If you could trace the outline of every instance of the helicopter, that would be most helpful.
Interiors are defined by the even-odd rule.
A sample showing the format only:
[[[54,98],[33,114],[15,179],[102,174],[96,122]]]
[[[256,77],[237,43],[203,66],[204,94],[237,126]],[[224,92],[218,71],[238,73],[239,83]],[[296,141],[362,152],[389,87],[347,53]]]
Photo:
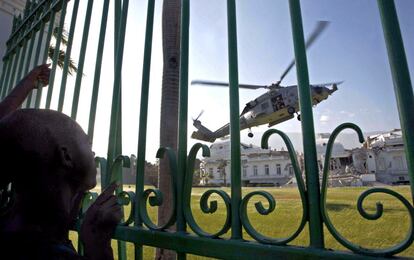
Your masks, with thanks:
[[[268,91],[246,104],[240,115],[240,130],[249,129],[248,135],[251,139],[254,136],[251,130],[251,127],[267,124],[270,127],[288,120],[294,118],[295,113],[300,121],[300,111],[297,85],[283,86],[281,84],[283,80],[295,64],[295,60],[292,60],[277,82],[269,85],[261,85],[239,84],[239,88],[250,89],[267,89]],[[229,135],[230,126],[229,122],[214,132],[203,126],[199,119],[204,112],[203,109],[196,118],[193,118],[193,126],[198,129],[192,133],[191,138],[213,143],[217,138],[221,138]],[[333,93],[339,89],[336,87],[344,81],[317,84],[310,84],[312,103],[313,107],[325,100]],[[319,21],[315,29],[308,38],[305,45],[307,50],[326,28],[329,22],[325,21]],[[220,82],[201,80],[193,80],[190,84],[197,85],[227,87],[229,84],[225,82]]]

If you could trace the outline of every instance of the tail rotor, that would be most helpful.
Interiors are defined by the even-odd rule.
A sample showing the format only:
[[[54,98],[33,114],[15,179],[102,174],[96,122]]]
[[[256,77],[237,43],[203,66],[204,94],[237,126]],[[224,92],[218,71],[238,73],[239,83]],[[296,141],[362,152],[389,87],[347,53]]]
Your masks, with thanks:
[[[197,117],[194,119],[193,117],[192,120],[194,121],[198,121],[199,118],[203,115],[204,111],[205,110],[201,110]]]

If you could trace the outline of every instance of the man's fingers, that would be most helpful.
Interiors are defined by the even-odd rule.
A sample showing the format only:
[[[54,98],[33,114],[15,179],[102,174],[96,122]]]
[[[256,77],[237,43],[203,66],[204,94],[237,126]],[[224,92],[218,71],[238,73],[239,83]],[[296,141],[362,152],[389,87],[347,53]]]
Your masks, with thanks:
[[[117,201],[117,197],[113,195],[111,195],[113,196],[109,198],[105,201],[99,204],[99,207],[104,210],[106,210],[106,209],[114,206],[119,205]]]
[[[95,202],[95,203],[100,204],[104,203],[107,200],[112,196],[114,192],[118,185],[116,183],[112,183],[99,195]]]

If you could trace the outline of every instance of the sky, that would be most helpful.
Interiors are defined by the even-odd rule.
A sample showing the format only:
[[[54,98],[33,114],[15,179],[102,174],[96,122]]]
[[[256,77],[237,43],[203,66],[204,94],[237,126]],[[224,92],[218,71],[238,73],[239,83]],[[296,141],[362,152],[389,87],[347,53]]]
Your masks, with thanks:
[[[311,32],[319,20],[330,21],[330,25],[323,34],[307,52],[310,82],[314,84],[344,80],[338,91],[314,108],[315,132],[332,132],[335,127],[344,122],[355,122],[364,132],[383,131],[400,128],[392,81],[378,8],[376,0],[302,0],[301,5],[305,36]],[[284,0],[237,0],[237,18],[239,83],[268,85],[276,81],[294,56],[288,2]],[[193,0],[190,9],[190,34],[189,81],[197,79],[220,81],[228,81],[227,21],[225,0]],[[146,13],[146,0],[130,1],[126,33],[123,72],[123,155],[137,154],[140,89],[141,85]],[[162,67],[161,13],[162,1],[157,0],[156,4],[151,68],[150,93],[146,156],[148,161],[154,161],[159,144],[159,131]],[[113,83],[113,0],[108,22],[93,149],[97,155],[105,156],[107,151],[110,111]],[[198,86],[189,86],[189,117],[188,134],[195,130],[190,119],[205,110],[200,120],[205,126],[214,131],[229,121],[229,97],[227,88],[213,88]],[[78,120],[82,127],[87,130],[90,100],[103,1],[95,1],[87,49]],[[413,80],[414,56],[414,0],[396,0],[396,4],[411,76]],[[72,56],[74,61],[78,60],[87,0],[81,1],[75,34]],[[240,89],[240,112],[246,103],[267,91]],[[278,129],[287,132],[300,132],[300,122],[293,119],[277,125]],[[70,114],[74,77],[70,79],[66,95],[69,101],[65,103],[64,112]],[[296,67],[285,78],[283,85],[296,84]],[[70,1],[65,26],[69,31],[71,12],[74,1]],[[251,129],[257,136],[267,130],[267,125]],[[247,137],[247,129],[241,132],[241,140],[247,144],[253,141]],[[56,108],[59,93],[54,90],[51,108]],[[189,139],[189,146],[199,141]],[[61,77],[58,70],[57,81]]]

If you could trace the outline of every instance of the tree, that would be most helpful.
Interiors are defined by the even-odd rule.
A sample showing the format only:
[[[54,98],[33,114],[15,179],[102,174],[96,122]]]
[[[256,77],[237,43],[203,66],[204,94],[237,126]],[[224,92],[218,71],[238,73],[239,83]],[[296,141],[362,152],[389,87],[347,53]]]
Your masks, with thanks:
[[[66,55],[66,52],[60,49],[57,61],[57,65],[61,68],[63,68]],[[69,59],[68,74],[72,75],[75,73],[77,73],[78,69],[76,66],[75,62],[71,59]],[[68,34],[65,28],[62,29],[61,44],[63,46],[67,46],[68,40]],[[55,46],[51,44],[49,47],[48,52],[48,56],[52,61],[54,54],[55,50]],[[59,38],[58,37],[59,27],[55,27],[52,34],[55,39]]]
[[[164,0],[162,14],[162,28],[163,50],[163,70],[160,125],[160,147],[169,147],[177,151],[178,121],[179,87],[179,75],[180,61],[179,57],[180,51],[180,24],[181,4],[181,0]],[[164,195],[164,200],[163,204],[158,211],[158,223],[165,223],[172,212],[171,187],[171,180],[169,174],[169,166],[167,160],[161,158],[159,166],[159,188]],[[157,249],[156,259],[175,259],[175,253],[164,249]]]
[[[145,173],[144,184],[146,185],[150,185],[156,187],[157,187],[158,183],[158,166],[157,164],[153,164],[149,162],[145,161]]]

